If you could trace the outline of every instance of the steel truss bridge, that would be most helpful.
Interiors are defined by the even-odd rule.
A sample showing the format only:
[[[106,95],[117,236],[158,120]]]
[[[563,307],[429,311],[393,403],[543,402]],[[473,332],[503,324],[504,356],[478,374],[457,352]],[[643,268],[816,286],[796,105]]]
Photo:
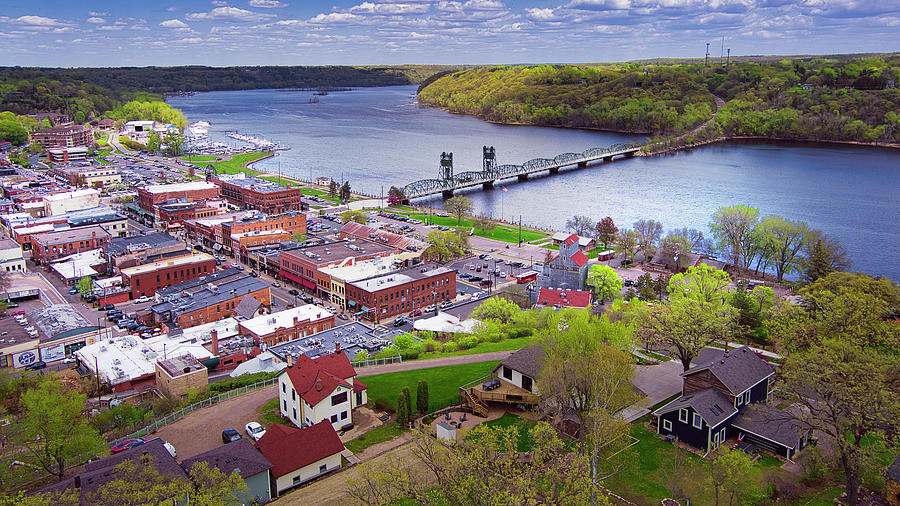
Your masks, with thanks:
[[[530,160],[521,165],[497,165],[495,147],[483,147],[483,169],[479,171],[467,171],[453,174],[453,153],[442,153],[438,178],[434,179],[424,179],[407,184],[402,189],[406,201],[413,199],[442,193],[445,198],[453,197],[454,191],[480,185],[485,189],[491,189],[497,181],[514,177],[521,181],[527,180],[530,175],[546,170],[551,174],[557,174],[563,167],[574,166],[584,168],[590,163],[600,160],[608,162],[617,157],[632,157],[640,148],[640,144],[629,143],[589,149],[581,153],[563,153],[551,158],[539,158]]]

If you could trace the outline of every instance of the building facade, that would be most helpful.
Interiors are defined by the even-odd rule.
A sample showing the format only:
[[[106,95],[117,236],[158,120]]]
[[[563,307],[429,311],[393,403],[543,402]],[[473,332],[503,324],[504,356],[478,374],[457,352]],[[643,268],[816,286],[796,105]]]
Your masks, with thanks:
[[[199,391],[208,386],[208,368],[190,354],[156,361],[156,385],[160,392],[170,399],[181,400],[187,397],[189,389]]]
[[[204,253],[165,258],[154,262],[126,268],[120,270],[124,284],[130,287],[130,295],[132,299],[144,296],[154,296],[157,289],[166,287],[207,275],[216,270],[216,263],[213,257]]]
[[[346,284],[346,298],[348,307],[360,313],[364,318],[379,321],[411,311],[454,299],[456,295],[456,275],[454,271],[442,266],[432,265],[418,265]]]
[[[221,193],[230,203],[242,209],[255,209],[267,214],[280,214],[292,211],[301,212],[301,201],[302,193],[300,187],[287,187],[274,182],[250,176],[244,176],[242,172],[238,177],[232,176],[221,176],[211,181],[221,186]]]
[[[44,149],[55,148],[62,148],[78,146],[89,146],[93,141],[92,129],[79,125],[70,125],[54,127],[32,133],[32,141],[41,145]]]
[[[0,272],[16,272],[27,273],[23,251],[21,245],[10,239],[0,240]]]
[[[336,351],[313,359],[301,354],[294,360],[291,355],[287,366],[278,377],[279,408],[282,415],[298,427],[304,427],[327,421],[336,431],[352,424],[352,409],[367,402],[367,386],[355,379],[356,373],[345,353]]]
[[[211,183],[203,181],[192,181],[194,182],[151,185],[142,188],[138,188],[138,206],[145,211],[156,213],[155,206],[165,203],[171,200],[181,200],[187,202],[191,202],[199,200],[214,199],[219,196],[219,187]]]
[[[84,189],[75,191],[46,195],[43,199],[45,210],[45,216],[53,216],[90,208],[95,208],[100,206],[100,201],[99,192],[94,189]]]
[[[351,265],[357,262],[388,256],[396,252],[394,248],[378,243],[356,239],[349,239],[329,243],[281,251],[279,257],[280,266],[279,277],[318,295],[330,297],[331,278],[322,274],[319,269],[326,267]]]
[[[101,248],[110,240],[110,234],[101,227],[97,226],[84,227],[69,229],[61,231],[32,235],[30,238],[33,258],[35,262],[45,265],[56,259],[76,253]]]
[[[258,345],[269,347],[277,344],[291,341],[333,328],[335,324],[335,316],[329,312],[317,306],[309,304],[300,306],[275,313],[261,315],[251,319],[240,322],[239,329],[241,334],[251,338]]]

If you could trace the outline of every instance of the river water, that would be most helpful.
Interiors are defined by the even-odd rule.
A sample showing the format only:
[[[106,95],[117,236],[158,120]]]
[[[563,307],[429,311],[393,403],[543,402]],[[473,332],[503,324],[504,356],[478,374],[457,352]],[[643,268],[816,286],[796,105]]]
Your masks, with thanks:
[[[761,213],[797,219],[838,238],[846,246],[854,270],[900,279],[900,150],[832,145],[750,143],[723,143],[665,156],[627,159],[520,182],[508,180],[491,191],[465,191],[481,214],[562,230],[567,219],[576,214],[590,216],[594,221],[608,215],[622,228],[641,218],[655,219],[672,228],[687,226],[707,230],[711,215],[720,207],[742,204],[759,208]],[[526,160],[640,139],[634,135],[541,127],[497,125],[416,105],[414,85],[332,92],[310,104],[311,92],[268,90],[210,92],[169,98],[170,103],[184,112],[190,121],[208,120],[212,140],[238,143],[223,136],[229,130],[260,135],[293,148],[254,165],[255,169],[282,173],[307,179],[321,175],[349,181],[353,189],[375,195],[419,179],[437,177],[440,155],[444,151],[454,152],[454,171],[481,170],[482,145],[495,145],[498,163],[522,164]],[[439,197],[416,201],[440,208]]]

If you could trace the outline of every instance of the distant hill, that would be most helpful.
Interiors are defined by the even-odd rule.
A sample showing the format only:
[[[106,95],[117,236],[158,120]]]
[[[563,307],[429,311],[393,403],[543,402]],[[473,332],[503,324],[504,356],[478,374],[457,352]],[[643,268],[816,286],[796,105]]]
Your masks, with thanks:
[[[753,137],[778,139],[844,141],[893,144],[900,143],[900,54],[858,55],[776,57],[770,56],[732,57],[727,65],[712,57],[708,68],[702,59],[659,59],[607,64],[493,66],[446,73],[421,86],[418,97],[421,103],[502,123],[545,125],[646,133],[688,144],[720,137]],[[716,114],[716,96],[727,102]]]

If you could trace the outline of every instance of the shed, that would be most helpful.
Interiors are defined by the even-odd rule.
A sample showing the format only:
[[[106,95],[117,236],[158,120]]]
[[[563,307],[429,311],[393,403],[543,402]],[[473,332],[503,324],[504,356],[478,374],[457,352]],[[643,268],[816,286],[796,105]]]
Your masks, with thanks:
[[[449,424],[443,421],[436,424],[436,432],[437,438],[441,440],[452,441],[456,441],[457,437],[457,429]]]

